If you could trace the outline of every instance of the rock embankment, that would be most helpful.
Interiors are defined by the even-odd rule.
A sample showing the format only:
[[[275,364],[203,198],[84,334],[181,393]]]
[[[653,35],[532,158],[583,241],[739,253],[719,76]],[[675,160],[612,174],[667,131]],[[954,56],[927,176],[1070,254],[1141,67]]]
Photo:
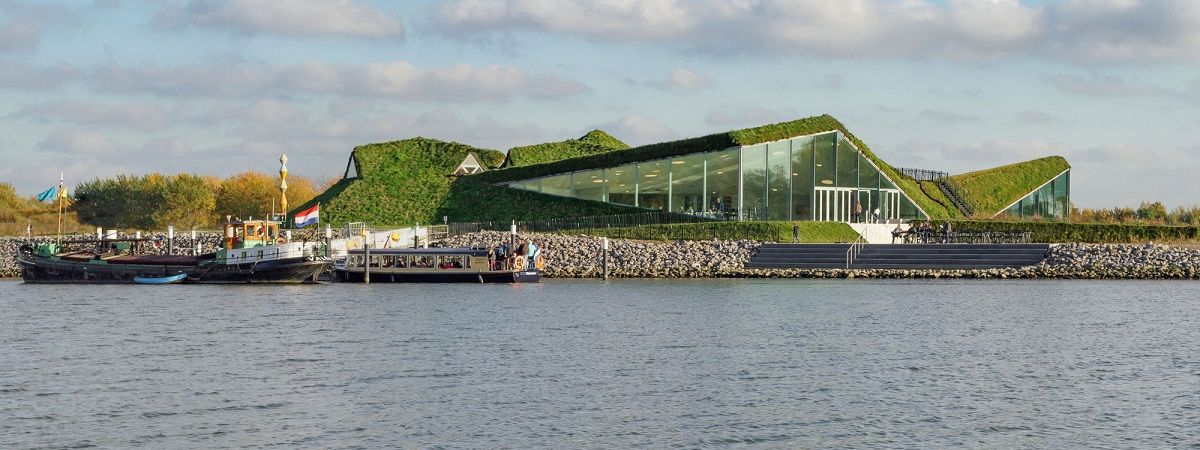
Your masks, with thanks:
[[[750,269],[743,268],[761,243],[753,241],[724,241],[720,240],[661,242],[610,240],[609,276],[620,278],[702,278],[725,277],[788,278],[1028,278],[1089,279],[1200,279],[1200,250],[1163,245],[1060,244],[1052,246],[1046,259],[1037,265],[1019,268],[973,270],[873,269]],[[518,234],[518,240],[531,239],[541,247],[546,261],[545,276],[560,278],[600,278],[603,274],[603,258],[602,239],[595,236],[543,234]],[[53,241],[54,237],[21,238],[0,238],[0,278],[20,276],[15,258],[21,244]],[[491,248],[509,240],[508,233],[486,231],[455,236],[434,244],[443,247],[485,246]],[[221,234],[208,232],[196,235],[203,252],[215,251],[221,245]],[[196,248],[189,233],[176,235],[176,253]],[[162,237],[164,244],[160,249],[147,244],[144,249],[150,253],[165,253],[165,234],[148,234],[143,237]],[[92,236],[78,235],[64,239],[88,238]]]
[[[750,241],[697,241],[651,242],[620,240],[610,240],[609,261],[609,276],[624,278],[700,278],[741,276],[742,268],[749,259],[751,252],[760,244]],[[548,277],[569,278],[598,278],[603,276],[603,251],[601,238],[581,235],[575,236],[548,234],[518,234],[518,242],[531,238],[542,250],[546,265],[544,275]],[[462,247],[477,245],[493,248],[510,239],[508,233],[486,231],[452,237],[436,244],[443,247]]]
[[[1080,279],[1200,279],[1200,250],[1162,245],[1061,244],[1052,246],[1048,256],[1042,263],[1030,267],[962,270],[896,269],[747,269],[743,267],[760,243],[749,241],[702,241],[648,242],[610,240],[610,277],[651,278],[737,277],[774,278],[1001,278],[1033,279],[1040,278]],[[602,276],[601,238],[587,236],[564,236],[548,234],[520,234],[518,240],[530,238],[543,247],[547,265],[545,276],[567,278],[593,278]],[[442,246],[466,246],[477,244],[493,247],[508,239],[508,234],[500,232],[483,232],[454,237],[438,244]]]

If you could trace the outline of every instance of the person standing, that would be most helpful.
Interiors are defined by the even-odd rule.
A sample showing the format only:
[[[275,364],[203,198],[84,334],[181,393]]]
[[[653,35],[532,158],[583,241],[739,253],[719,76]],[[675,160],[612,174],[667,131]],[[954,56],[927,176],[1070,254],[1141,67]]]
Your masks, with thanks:
[[[794,222],[792,229],[792,242],[794,243],[798,243],[800,242],[799,237],[799,224]]]
[[[857,198],[854,204],[852,219],[854,223],[860,223],[862,218],[862,214],[863,210],[861,204]]]

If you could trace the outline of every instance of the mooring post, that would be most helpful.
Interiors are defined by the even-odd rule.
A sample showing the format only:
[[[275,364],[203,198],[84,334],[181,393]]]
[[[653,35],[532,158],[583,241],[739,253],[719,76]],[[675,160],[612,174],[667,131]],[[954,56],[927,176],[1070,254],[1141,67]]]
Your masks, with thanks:
[[[510,240],[509,253],[510,257],[506,259],[508,259],[510,265],[511,265],[512,257],[514,257],[516,252],[516,244],[515,246],[517,231],[517,227],[514,220],[510,228]]]
[[[603,279],[608,281],[609,275],[609,241],[607,237],[604,236],[602,244],[603,251],[602,252],[603,256],[602,261],[603,259]]]
[[[370,248],[368,240],[369,234],[364,227],[363,234],[364,262],[363,260],[364,267],[364,283],[369,285],[370,281]]]
[[[167,254],[172,256],[173,251],[174,227],[175,226],[168,226],[167,235]]]

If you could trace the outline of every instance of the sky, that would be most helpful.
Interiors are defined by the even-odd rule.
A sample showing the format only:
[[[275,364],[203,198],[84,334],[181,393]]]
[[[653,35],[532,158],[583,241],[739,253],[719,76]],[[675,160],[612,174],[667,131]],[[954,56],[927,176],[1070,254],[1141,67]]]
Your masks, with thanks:
[[[339,178],[355,145],[421,136],[495,149],[574,138],[598,127],[634,146],[823,114],[833,114],[891,165],[960,173],[1050,155],[1064,155],[1072,165],[1072,201],[1079,207],[1137,206],[1142,200],[1163,201],[1168,207],[1200,205],[1200,2],[1189,0],[517,0],[379,1],[361,0],[135,0],[41,1],[0,0],[0,178],[30,196],[54,184],[62,171],[69,184],[122,174],[190,172],[224,177],[247,170],[277,172],[279,154],[287,153],[290,172],[320,181]]]

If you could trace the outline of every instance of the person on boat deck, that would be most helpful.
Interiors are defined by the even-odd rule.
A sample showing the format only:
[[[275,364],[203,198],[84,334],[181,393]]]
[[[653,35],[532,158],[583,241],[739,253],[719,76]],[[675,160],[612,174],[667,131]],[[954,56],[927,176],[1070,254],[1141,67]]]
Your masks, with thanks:
[[[541,257],[540,252],[540,248],[532,241],[528,241],[528,253],[529,255],[527,267],[530,268],[535,268],[537,259]]]

